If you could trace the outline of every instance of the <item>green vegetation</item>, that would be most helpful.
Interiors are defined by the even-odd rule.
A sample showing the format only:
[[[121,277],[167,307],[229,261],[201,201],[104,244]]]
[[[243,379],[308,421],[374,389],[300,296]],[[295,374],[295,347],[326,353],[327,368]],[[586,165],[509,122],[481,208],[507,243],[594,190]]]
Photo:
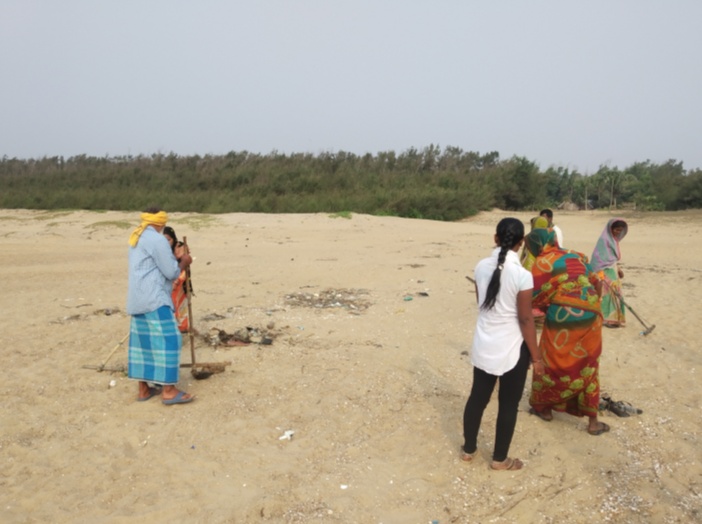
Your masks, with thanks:
[[[349,211],[341,211],[329,215],[331,219],[332,218],[340,218],[351,219],[353,214]]]
[[[32,219],[37,221],[44,220],[51,220],[57,218],[64,217],[70,215],[73,211],[61,209],[55,209],[57,210],[48,211],[39,214]]]
[[[644,210],[673,210],[702,207],[702,170],[684,171],[682,163],[672,160],[660,165],[648,161],[635,164],[623,170],[606,166],[589,176],[561,167],[551,167],[543,171],[533,162],[520,156],[501,160],[497,152],[481,154],[454,147],[440,148],[432,144],[421,151],[413,148],[399,154],[392,151],[361,155],[344,152],[313,154],[255,154],[244,151],[218,156],[186,156],[155,154],[151,156],[97,158],[83,155],[69,158],[55,157],[25,160],[5,157],[0,160],[0,207],[54,210],[78,209],[93,210],[141,210],[151,205],[158,205],[169,211],[211,214],[233,212],[290,213],[330,213],[342,216],[358,213],[453,221],[496,207],[507,210],[533,210],[569,201],[581,207],[633,207]],[[180,219],[192,227],[211,225],[194,216]]]
[[[213,216],[209,215],[193,215],[191,216],[169,220],[173,224],[179,224],[188,226],[192,230],[199,230],[203,228],[212,226],[216,224],[216,220]]]
[[[85,227],[89,229],[108,228],[129,229],[134,227],[135,224],[124,221],[118,221],[102,221],[93,223]]]

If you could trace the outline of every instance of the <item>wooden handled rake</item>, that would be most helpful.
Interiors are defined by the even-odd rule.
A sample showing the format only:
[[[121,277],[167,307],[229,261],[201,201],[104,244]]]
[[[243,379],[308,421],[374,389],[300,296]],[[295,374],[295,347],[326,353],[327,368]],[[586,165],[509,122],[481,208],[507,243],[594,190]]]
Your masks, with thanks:
[[[190,367],[192,376],[198,380],[209,378],[212,374],[217,373],[224,372],[228,364],[232,362],[223,362],[197,363],[195,353],[195,349],[193,324],[191,284],[191,271],[189,265],[186,269],[185,291],[188,309],[188,333],[190,344],[191,362],[181,364],[181,367]],[[183,236],[183,246],[186,254],[189,254],[189,249],[187,243],[187,237]]]

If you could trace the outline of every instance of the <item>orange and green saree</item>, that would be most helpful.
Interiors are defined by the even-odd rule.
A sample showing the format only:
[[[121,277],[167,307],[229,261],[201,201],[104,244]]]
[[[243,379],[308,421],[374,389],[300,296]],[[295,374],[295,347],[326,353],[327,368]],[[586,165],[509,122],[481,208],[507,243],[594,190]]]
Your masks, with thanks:
[[[189,332],[189,299],[186,287],[188,280],[186,271],[184,269],[172,285],[172,297],[177,324],[180,332],[185,333]],[[182,242],[178,242],[174,249],[174,254],[179,262],[184,253],[188,253],[187,248]],[[190,291],[192,294],[192,284],[190,281]]]
[[[539,344],[545,364],[545,374],[533,379],[530,404],[538,412],[550,409],[578,416],[596,416],[599,403],[599,359],[602,348],[602,322],[598,294],[594,285],[598,281],[584,254],[559,248],[553,231],[536,229],[526,237],[527,247],[536,258],[532,270],[534,281],[533,305],[546,310],[546,316]]]
[[[182,271],[178,278],[172,283],[172,298],[174,305],[175,315],[179,330],[182,333],[187,333],[189,330],[189,320],[188,297],[186,291],[186,272]]]

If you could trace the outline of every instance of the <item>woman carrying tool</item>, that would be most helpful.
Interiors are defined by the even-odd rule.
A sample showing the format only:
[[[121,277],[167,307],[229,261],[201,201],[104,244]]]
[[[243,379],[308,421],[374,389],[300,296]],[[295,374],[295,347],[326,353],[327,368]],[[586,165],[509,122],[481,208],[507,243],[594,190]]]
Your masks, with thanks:
[[[545,374],[533,377],[530,412],[546,421],[553,420],[552,411],[566,412],[577,417],[587,416],[589,420],[587,430],[590,435],[599,435],[610,430],[609,426],[598,421],[599,392],[599,358],[602,350],[601,315],[599,307],[599,280],[592,271],[585,256],[580,253],[559,248],[553,230],[538,229],[531,232],[526,239],[527,247],[536,258],[532,271],[534,280],[533,305],[547,310],[539,346],[544,360]]]
[[[622,218],[612,218],[608,223],[597,242],[591,260],[592,268],[603,282],[601,309],[603,317],[603,326],[608,327],[625,327],[625,304],[622,297],[622,279],[624,275],[618,263],[621,258],[621,253],[619,243],[626,235],[628,231],[628,224]]]
[[[471,359],[474,367],[472,389],[464,410],[464,444],[461,451],[462,460],[468,462],[473,460],[477,452],[477,438],[483,414],[496,384],[499,379],[498,409],[494,449],[490,468],[494,470],[518,470],[524,466],[519,459],[507,457],[516,424],[518,404],[522,395],[530,362],[533,362],[535,375],[543,373],[543,365],[537,343],[531,304],[533,281],[531,274],[520,265],[518,253],[524,239],[524,227],[521,221],[514,218],[505,218],[498,223],[494,239],[497,246],[489,257],[480,261],[475,268],[475,287],[477,301],[480,307],[472,346]]]

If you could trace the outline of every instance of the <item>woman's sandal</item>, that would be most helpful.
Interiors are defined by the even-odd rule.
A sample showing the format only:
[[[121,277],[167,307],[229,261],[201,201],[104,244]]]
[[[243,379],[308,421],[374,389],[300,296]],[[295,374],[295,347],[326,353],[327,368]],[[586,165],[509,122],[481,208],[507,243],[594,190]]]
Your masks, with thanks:
[[[529,410],[529,414],[535,415],[544,421],[549,422],[553,420],[553,414],[551,413],[545,414],[547,413],[540,412],[535,409],[535,408],[531,407]]]
[[[601,422],[599,422],[599,426],[596,430],[592,430],[588,427],[587,431],[590,435],[594,436],[598,436],[602,434],[610,431],[610,427],[605,423]]]
[[[472,453],[468,453],[463,450],[463,448],[461,448],[460,453],[460,457],[462,461],[467,462],[472,462],[475,457],[477,454],[477,450]]]
[[[490,466],[491,470],[502,471],[515,470],[519,470],[523,468],[524,464],[520,459],[516,458],[507,458],[506,460],[501,462],[497,462],[493,461]]]

